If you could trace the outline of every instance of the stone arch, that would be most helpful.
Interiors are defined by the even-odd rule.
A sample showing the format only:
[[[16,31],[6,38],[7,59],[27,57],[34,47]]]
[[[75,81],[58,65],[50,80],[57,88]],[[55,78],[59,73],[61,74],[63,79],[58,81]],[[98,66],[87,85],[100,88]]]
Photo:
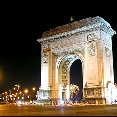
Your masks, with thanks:
[[[70,85],[70,68],[72,64],[75,60],[80,59],[82,63],[82,72],[83,70],[83,55],[79,52],[75,53],[73,53],[67,54],[62,57],[60,58],[62,58],[58,68],[58,75],[59,89],[59,95],[60,99],[64,99],[62,98],[62,93],[65,89],[66,90],[65,95],[67,96],[65,96],[64,100],[68,100],[70,97],[70,89],[69,91]],[[62,69],[65,64],[65,66],[64,71],[65,69],[64,73],[62,70],[64,69]],[[67,65],[66,63],[67,61]]]
[[[40,86],[39,91],[38,98],[40,94],[42,98],[50,100],[51,102],[54,101],[58,102],[59,100],[59,93],[61,89],[59,85],[59,79],[63,77],[62,76],[59,78],[58,72],[60,67],[62,67],[61,65],[68,61],[70,63],[66,66],[69,67],[75,59],[80,58],[83,64],[83,93],[84,91],[83,97],[85,100],[91,103],[95,104],[100,103],[98,104],[103,104],[107,102],[106,100],[108,100],[106,95],[107,93],[106,85],[107,81],[111,81],[114,82],[113,65],[112,44],[112,36],[116,33],[111,27],[109,23],[102,18],[98,16],[96,17],[83,19],[83,20],[72,22],[72,23],[57,27],[48,31],[43,33],[42,38],[37,41],[41,43],[41,88]],[[69,58],[70,56],[71,54],[71,58]],[[71,61],[68,60],[71,59]],[[64,69],[67,70],[67,68]]]

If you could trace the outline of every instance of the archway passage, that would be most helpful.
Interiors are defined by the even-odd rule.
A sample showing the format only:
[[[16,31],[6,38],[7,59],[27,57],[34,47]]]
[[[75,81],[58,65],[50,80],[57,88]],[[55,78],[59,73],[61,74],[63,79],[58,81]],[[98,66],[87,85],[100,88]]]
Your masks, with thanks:
[[[73,85],[77,85],[79,87],[79,91],[75,94],[74,95],[73,99],[71,100],[81,102],[83,95],[83,74],[82,67],[82,63],[80,59],[76,59],[78,60],[75,60],[72,64],[70,68],[70,86],[72,84]]]

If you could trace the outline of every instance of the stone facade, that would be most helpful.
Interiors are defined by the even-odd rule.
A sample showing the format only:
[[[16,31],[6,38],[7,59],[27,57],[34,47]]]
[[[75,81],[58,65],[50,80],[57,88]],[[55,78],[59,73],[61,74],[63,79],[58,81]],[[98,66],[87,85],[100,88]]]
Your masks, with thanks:
[[[76,59],[80,59],[82,63],[83,75],[83,97],[91,103],[109,103],[108,93],[107,90],[108,89],[107,85],[109,81],[113,86],[114,84],[113,65],[112,44],[112,37],[115,33],[115,32],[111,27],[109,23],[107,22],[102,18],[98,16],[97,17],[89,18],[74,22],[52,29],[49,31],[43,33],[42,38],[37,41],[41,43],[41,86],[39,90],[44,94],[44,90],[45,91],[47,95],[47,91],[49,92],[46,98],[52,100],[65,99],[69,99],[70,95],[69,87],[70,85],[70,67],[72,64]],[[40,94],[38,94],[38,97],[40,97]]]

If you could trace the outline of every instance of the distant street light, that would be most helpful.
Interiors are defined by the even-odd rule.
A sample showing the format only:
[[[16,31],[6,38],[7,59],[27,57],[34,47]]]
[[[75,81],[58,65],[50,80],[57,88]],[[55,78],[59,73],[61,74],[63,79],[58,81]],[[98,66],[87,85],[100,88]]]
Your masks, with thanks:
[[[28,89],[25,89],[24,92],[27,93],[28,93]]]
[[[20,87],[20,86],[19,84],[18,87],[18,91]]]
[[[31,89],[34,91],[37,89],[34,87]]]
[[[19,93],[20,94],[22,94],[21,90]]]

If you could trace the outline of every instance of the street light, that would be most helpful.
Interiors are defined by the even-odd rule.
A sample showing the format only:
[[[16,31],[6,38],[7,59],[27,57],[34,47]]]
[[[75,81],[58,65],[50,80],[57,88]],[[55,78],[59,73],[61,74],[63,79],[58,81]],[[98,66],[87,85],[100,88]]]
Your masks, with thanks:
[[[28,93],[28,89],[25,89],[24,92],[27,93]]]
[[[37,89],[34,87],[31,89],[34,91]]]
[[[21,85],[17,85],[19,91],[20,86]]]
[[[20,94],[22,94],[21,90],[19,93]]]

